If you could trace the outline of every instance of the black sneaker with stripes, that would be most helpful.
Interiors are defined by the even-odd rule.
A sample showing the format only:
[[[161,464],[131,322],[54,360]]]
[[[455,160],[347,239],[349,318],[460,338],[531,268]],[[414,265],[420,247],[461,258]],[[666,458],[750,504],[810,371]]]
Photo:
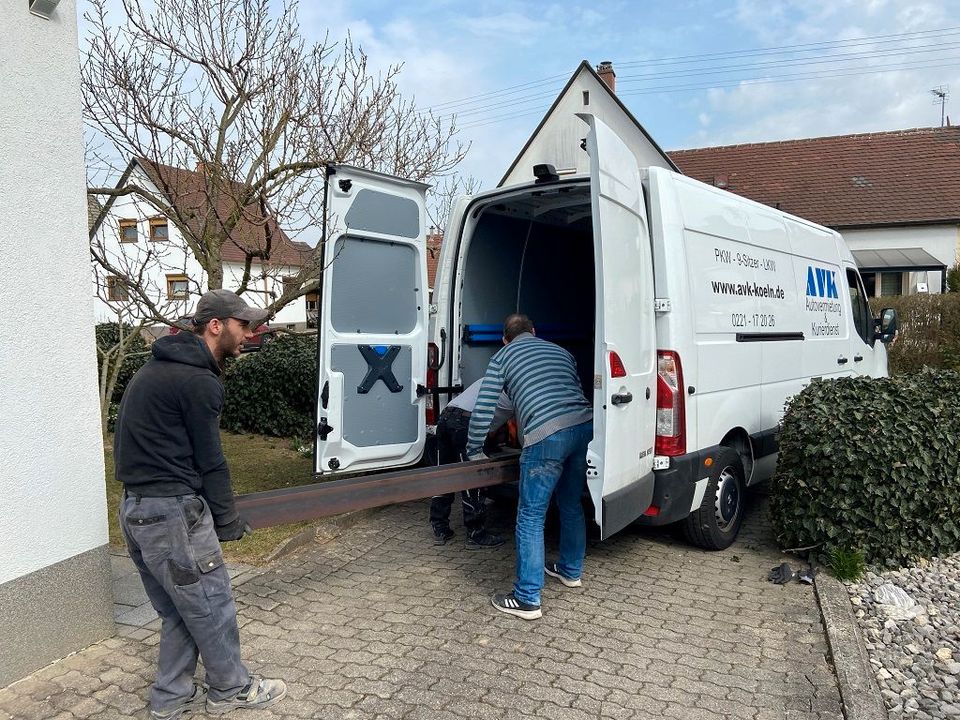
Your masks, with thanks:
[[[503,594],[494,594],[491,603],[496,609],[502,612],[519,617],[526,620],[532,620],[540,618],[542,614],[540,605],[535,605],[523,602],[515,598],[513,593]]]

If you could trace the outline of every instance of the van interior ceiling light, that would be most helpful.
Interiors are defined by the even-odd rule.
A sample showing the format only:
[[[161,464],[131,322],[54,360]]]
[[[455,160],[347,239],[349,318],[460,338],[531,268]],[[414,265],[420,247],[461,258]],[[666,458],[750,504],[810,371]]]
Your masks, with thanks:
[[[536,164],[533,168],[533,173],[536,179],[536,184],[541,184],[559,181],[559,176],[554,165],[548,164]]]
[[[49,20],[61,0],[29,0],[29,9],[32,14]]]

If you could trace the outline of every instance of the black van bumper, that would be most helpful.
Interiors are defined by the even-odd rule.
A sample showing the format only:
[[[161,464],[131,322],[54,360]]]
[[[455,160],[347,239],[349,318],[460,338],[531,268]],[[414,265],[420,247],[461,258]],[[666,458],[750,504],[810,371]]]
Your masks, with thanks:
[[[650,509],[636,521],[638,524],[652,526],[666,525],[686,518],[690,513],[695,494],[697,481],[709,477],[709,469],[704,466],[704,461],[709,457],[714,457],[721,448],[716,446],[672,458],[669,469],[654,471],[655,480],[653,497]],[[653,508],[659,511],[652,515]]]

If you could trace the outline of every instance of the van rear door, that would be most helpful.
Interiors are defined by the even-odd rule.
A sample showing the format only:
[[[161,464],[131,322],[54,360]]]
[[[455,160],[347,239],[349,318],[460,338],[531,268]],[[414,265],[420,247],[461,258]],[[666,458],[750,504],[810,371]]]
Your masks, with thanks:
[[[594,419],[594,437],[588,449],[588,485],[603,538],[613,534],[640,516],[651,505],[654,483],[653,466],[656,425],[656,399],[657,381],[653,270],[648,223],[639,170],[632,152],[608,126],[590,114],[579,115],[591,126],[586,148],[591,160],[591,186],[596,282],[596,321]]]
[[[316,473],[353,472],[400,466],[415,463],[422,453],[425,439],[425,399],[418,394],[418,386],[425,386],[428,318],[426,261],[425,202],[426,185],[347,166],[329,167],[326,190],[328,232],[323,254],[319,320],[317,427],[315,461]]]

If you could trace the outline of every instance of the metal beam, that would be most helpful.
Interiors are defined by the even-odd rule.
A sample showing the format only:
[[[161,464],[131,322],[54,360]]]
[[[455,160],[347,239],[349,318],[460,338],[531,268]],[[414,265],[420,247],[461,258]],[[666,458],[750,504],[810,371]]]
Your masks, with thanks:
[[[519,476],[518,458],[514,457],[503,460],[483,460],[353,477],[290,488],[241,495],[236,498],[237,509],[255,529],[281,524],[309,520],[478,487],[484,487],[517,480]]]

